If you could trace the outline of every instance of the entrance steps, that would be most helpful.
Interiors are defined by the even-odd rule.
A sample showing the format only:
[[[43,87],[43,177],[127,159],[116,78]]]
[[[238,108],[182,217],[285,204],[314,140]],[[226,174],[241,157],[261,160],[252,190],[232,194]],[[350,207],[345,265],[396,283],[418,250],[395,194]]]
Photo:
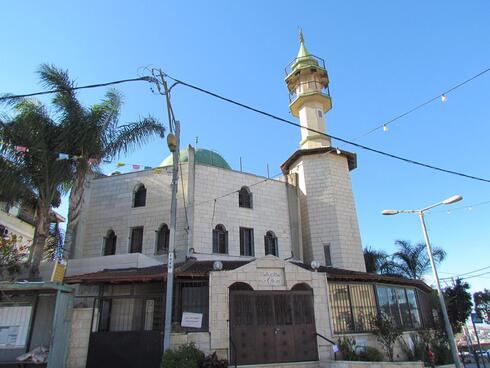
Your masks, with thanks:
[[[308,361],[306,362],[300,362],[278,363],[259,364],[247,365],[237,365],[238,368],[304,368],[320,368],[320,362],[318,361]],[[236,366],[232,365],[229,365],[229,368],[233,368]]]

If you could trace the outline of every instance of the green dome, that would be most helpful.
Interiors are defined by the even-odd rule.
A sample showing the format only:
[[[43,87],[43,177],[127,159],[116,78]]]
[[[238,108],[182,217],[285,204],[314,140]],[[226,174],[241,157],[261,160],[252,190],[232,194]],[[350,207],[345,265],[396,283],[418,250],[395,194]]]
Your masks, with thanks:
[[[226,161],[222,156],[215,152],[207,149],[199,148],[195,150],[195,162],[213,166],[226,169],[231,169],[230,165]],[[180,151],[180,162],[188,162],[188,153],[189,149],[187,148]],[[173,164],[173,155],[171,154],[161,162],[160,166],[169,166]]]

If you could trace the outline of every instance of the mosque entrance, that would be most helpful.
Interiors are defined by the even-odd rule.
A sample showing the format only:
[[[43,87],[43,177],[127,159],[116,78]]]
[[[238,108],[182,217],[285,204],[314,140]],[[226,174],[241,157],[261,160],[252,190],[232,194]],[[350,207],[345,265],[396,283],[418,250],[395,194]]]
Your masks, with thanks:
[[[230,362],[240,364],[251,364],[281,362],[312,361],[318,360],[318,352],[313,304],[313,291],[309,290],[274,291],[230,290],[230,345],[231,351]]]

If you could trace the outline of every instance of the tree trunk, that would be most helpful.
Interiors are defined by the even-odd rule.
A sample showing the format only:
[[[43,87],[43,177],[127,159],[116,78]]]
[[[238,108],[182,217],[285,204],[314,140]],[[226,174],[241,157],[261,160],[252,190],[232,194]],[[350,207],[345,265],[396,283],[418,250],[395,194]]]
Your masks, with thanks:
[[[35,227],[35,233],[34,240],[32,245],[33,249],[32,253],[32,257],[29,269],[29,278],[39,278],[39,268],[41,261],[43,257],[46,240],[48,236],[49,232],[49,206],[45,203],[38,203],[38,215]]]
[[[87,173],[83,172],[79,172],[75,178],[70,193],[68,215],[68,220],[64,242],[64,257],[70,259],[74,257],[74,252],[76,248],[76,239],[77,229],[80,217],[80,210],[82,205]]]

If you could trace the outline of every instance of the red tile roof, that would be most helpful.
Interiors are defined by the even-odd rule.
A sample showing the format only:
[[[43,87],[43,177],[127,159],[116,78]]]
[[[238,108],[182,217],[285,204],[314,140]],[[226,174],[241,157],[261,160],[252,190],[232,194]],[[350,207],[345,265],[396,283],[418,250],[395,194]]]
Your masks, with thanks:
[[[167,276],[167,269],[166,265],[160,265],[143,268],[109,269],[97,272],[80,275],[65,277],[64,282],[68,284],[87,283],[116,283],[139,282],[158,281],[165,280]],[[326,273],[328,281],[340,281],[371,282],[409,286],[416,287],[425,291],[429,291],[432,289],[421,280],[414,280],[393,276],[375,274],[321,266],[318,270],[318,272]],[[184,263],[176,265],[175,274],[176,277],[189,277],[206,278],[213,269],[214,260],[204,261],[198,261],[193,258]],[[252,261],[222,261],[223,267],[223,271],[236,269]],[[299,267],[312,271],[314,270],[307,264],[296,262],[291,262]]]

